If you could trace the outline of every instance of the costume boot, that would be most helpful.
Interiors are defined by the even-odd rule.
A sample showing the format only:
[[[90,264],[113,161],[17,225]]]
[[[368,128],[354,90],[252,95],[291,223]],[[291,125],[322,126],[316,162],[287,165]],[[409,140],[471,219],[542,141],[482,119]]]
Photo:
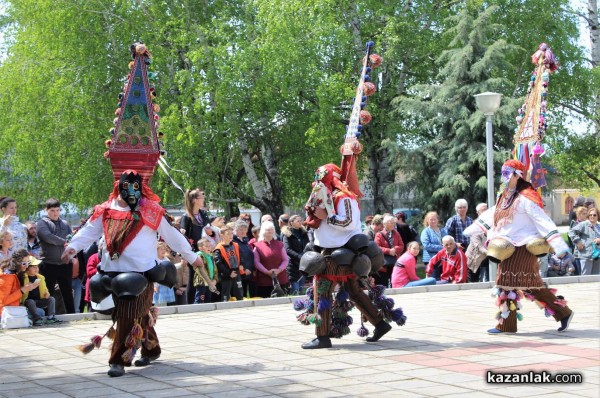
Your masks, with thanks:
[[[325,336],[321,336],[316,338],[309,342],[302,344],[302,348],[305,349],[312,349],[331,348],[332,346],[330,338]]]
[[[393,328],[388,324],[388,323],[383,320],[381,320],[375,327],[373,334],[373,336],[367,337],[366,340],[368,342],[376,342],[388,332]]]

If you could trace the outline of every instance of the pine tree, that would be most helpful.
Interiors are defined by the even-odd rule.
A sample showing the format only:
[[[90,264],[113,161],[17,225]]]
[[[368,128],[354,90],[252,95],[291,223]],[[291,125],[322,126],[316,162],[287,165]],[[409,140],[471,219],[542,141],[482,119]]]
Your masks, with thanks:
[[[426,137],[424,142],[417,143],[418,147],[399,157],[401,169],[408,171],[406,187],[413,189],[414,201],[424,210],[431,209],[440,211],[446,215],[451,212],[456,199],[465,198],[474,209],[476,203],[486,201],[486,173],[485,117],[476,107],[474,95],[482,92],[491,91],[503,92],[510,88],[510,82],[504,78],[506,72],[512,69],[505,59],[506,54],[517,49],[503,40],[493,40],[494,34],[504,27],[489,21],[495,8],[491,7],[479,13],[465,9],[459,14],[449,18],[451,28],[444,33],[451,36],[450,47],[437,58],[440,69],[436,84],[419,85],[408,91],[410,96],[397,97],[394,102],[397,111],[408,127],[418,131],[420,137]],[[500,121],[517,106],[512,101],[504,99],[494,124],[495,171],[499,171],[499,165],[507,155],[506,151],[510,146],[512,128]]]

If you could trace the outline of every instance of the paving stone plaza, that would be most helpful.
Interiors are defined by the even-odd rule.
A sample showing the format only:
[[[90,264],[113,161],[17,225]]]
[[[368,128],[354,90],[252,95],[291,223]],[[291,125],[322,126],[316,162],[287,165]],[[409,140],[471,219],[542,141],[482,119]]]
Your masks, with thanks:
[[[272,397],[494,397],[599,397],[600,390],[600,276],[554,278],[549,281],[568,301],[576,315],[566,333],[557,333],[558,322],[544,316],[534,303],[525,301],[518,334],[488,336],[485,331],[495,325],[494,316],[496,310],[488,283],[448,286],[421,287],[387,291],[409,317],[404,327],[396,326],[378,343],[367,343],[353,332],[360,325],[357,309],[350,312],[354,319],[351,334],[333,342],[333,349],[303,350],[299,345],[313,338],[313,328],[298,323],[289,298],[163,308],[157,326],[163,352],[161,358],[145,368],[127,367],[127,374],[119,379],[106,376],[109,341],[105,339],[101,348],[84,356],[75,347],[88,341],[91,336],[104,333],[110,325],[110,320],[96,320],[93,314],[62,316],[67,322],[59,325],[16,330],[0,331],[0,397],[7,397]],[[486,382],[487,370],[495,372],[523,372],[580,373],[584,382],[577,384],[491,384]]]

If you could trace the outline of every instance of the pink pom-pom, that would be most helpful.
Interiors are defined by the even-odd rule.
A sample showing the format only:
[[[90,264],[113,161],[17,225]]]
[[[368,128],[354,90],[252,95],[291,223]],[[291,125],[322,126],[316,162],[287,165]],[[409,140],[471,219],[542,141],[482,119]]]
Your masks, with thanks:
[[[379,67],[382,63],[382,58],[380,55],[376,54],[372,54],[369,56],[369,60],[371,64],[370,66],[373,68],[375,68]]]
[[[142,55],[146,52],[147,49],[145,45],[143,44],[138,44],[135,49],[137,54]]]
[[[369,123],[372,119],[372,118],[371,114],[367,111],[365,110],[361,110],[360,113],[360,120],[361,124],[365,125]]]
[[[364,82],[363,85],[363,91],[366,96],[368,96],[373,95],[376,91],[376,86],[371,82]]]

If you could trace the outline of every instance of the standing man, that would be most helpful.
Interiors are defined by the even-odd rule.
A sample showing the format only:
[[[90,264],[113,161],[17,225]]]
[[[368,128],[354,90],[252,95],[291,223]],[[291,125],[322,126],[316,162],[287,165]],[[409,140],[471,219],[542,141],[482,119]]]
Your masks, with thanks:
[[[448,219],[446,225],[447,234],[453,237],[456,244],[461,250],[466,251],[470,242],[470,238],[464,234],[464,230],[472,224],[473,220],[467,215],[468,207],[468,202],[464,199],[458,199],[455,203],[455,207],[456,215]],[[475,281],[476,277],[470,269],[469,272],[469,280]]]
[[[65,249],[67,241],[67,236],[71,234],[72,230],[66,221],[60,218],[60,202],[56,199],[52,198],[47,200],[45,208],[48,215],[43,217],[37,223],[37,234],[40,241],[42,261],[40,265],[40,273],[45,276],[48,289],[52,295],[57,283],[58,283],[65,307],[66,313],[75,313],[74,302],[72,290],[72,276],[73,264],[78,260],[74,258],[71,262],[62,260],[61,257]]]

